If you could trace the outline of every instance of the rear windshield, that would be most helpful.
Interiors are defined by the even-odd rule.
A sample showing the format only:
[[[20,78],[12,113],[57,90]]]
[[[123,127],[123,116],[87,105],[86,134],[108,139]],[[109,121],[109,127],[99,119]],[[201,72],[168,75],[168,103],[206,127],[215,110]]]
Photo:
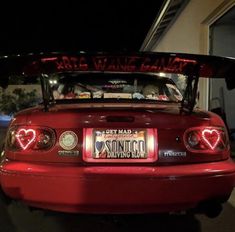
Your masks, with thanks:
[[[65,73],[61,74],[57,74],[49,77],[49,81],[54,99],[57,101],[64,100],[68,101],[72,99],[91,101],[99,101],[107,99],[118,100],[123,99],[131,101],[135,100],[144,101],[152,100],[153,101],[180,102],[182,99],[182,91],[173,80],[172,78],[166,77],[162,77],[158,75],[142,74],[106,73],[88,73],[84,74],[72,73]]]

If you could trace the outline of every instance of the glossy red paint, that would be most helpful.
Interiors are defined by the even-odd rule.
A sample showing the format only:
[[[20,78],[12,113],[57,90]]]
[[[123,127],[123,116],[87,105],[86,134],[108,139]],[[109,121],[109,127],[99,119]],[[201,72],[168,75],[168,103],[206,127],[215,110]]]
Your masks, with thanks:
[[[197,94],[197,82],[200,76],[220,78],[226,77],[227,88],[233,89],[235,85],[232,73],[234,73],[234,60],[222,58],[188,54],[152,53],[106,55],[108,54],[59,54],[55,54],[20,57],[12,57],[8,59],[0,59],[3,74],[8,72],[12,74],[20,73],[40,75],[44,104],[21,111],[16,114],[9,127],[3,156],[0,166],[0,181],[2,190],[11,198],[21,200],[32,206],[66,212],[107,213],[134,213],[165,212],[190,209],[205,201],[221,202],[229,198],[235,184],[235,164],[230,158],[230,148],[226,127],[222,119],[216,114],[193,108]],[[161,71],[185,75],[187,87],[183,95],[178,91],[173,79],[163,78],[155,74]],[[55,73],[63,88],[51,86],[48,80]],[[161,83],[165,85],[158,85],[163,93],[148,89],[149,83]],[[66,84],[72,84],[72,88],[64,88]],[[67,94],[72,91],[74,95],[66,98]],[[37,132],[44,129],[42,137]],[[56,89],[59,99],[53,95]],[[165,86],[169,94],[162,90]],[[122,158],[123,154],[130,157]],[[49,146],[45,145],[49,140]]]
[[[52,128],[55,132],[57,140],[56,144],[48,150],[26,150],[24,155],[19,151],[6,150],[7,157],[12,160],[17,160],[33,162],[77,163],[84,164],[82,154],[76,157],[62,156],[58,156],[58,152],[62,149],[59,144],[58,140],[61,134],[66,131],[72,131],[76,133],[78,138],[78,142],[75,148],[81,154],[87,149],[84,135],[85,131],[84,128],[105,128],[109,129],[132,128],[147,128],[155,134],[157,130],[157,138],[155,141],[154,149],[157,153],[158,158],[154,165],[174,163],[176,164],[183,163],[207,162],[223,160],[229,158],[230,152],[228,149],[222,151],[214,152],[212,157],[208,151],[202,155],[200,152],[195,153],[189,150],[185,150],[184,137],[185,131],[189,128],[193,128],[199,125],[208,128],[212,121],[218,127],[225,128],[223,121],[216,115],[212,113],[204,113],[199,111],[192,115],[181,115],[177,106],[168,104],[156,105],[136,104],[138,106],[132,105],[131,109],[129,104],[120,104],[116,103],[115,107],[108,104],[92,104],[60,105],[52,106],[48,112],[44,112],[43,108],[39,107],[30,110],[26,110],[18,114],[10,127],[17,125],[25,125],[25,128],[31,128],[36,125],[42,125],[46,128]],[[108,122],[107,120],[110,116],[121,117],[134,117],[134,122]],[[173,157],[165,156],[164,152],[173,151],[183,152],[187,151],[187,156],[181,157]],[[30,122],[25,119],[30,118]],[[63,120],[68,118],[71,120]]]
[[[222,198],[229,195],[235,182],[234,178],[235,168],[234,163],[230,160],[225,161],[197,164],[170,166],[145,166],[141,165],[133,166],[83,166],[59,164],[41,164],[13,161],[6,161],[1,168],[2,183],[2,187],[6,194],[13,198],[22,200],[26,202],[30,205],[48,209],[71,212],[102,213],[132,213],[155,212],[165,212],[175,210],[182,210],[194,207],[200,202],[209,199]]]
[[[215,153],[196,153],[185,149],[184,140],[184,135],[188,128],[195,128],[196,124],[203,128],[211,125],[212,118],[215,126],[225,128],[222,120],[215,114],[198,111],[191,115],[180,115],[177,107],[168,105],[156,106],[145,110],[146,105],[130,109],[129,105],[121,104],[111,109],[104,104],[102,109],[93,104],[78,105],[57,105],[50,108],[49,112],[45,112],[39,107],[19,113],[16,117],[11,126],[26,124],[28,129],[33,125],[41,125],[52,128],[55,132],[57,140],[56,145],[47,151],[29,150],[25,149],[24,154],[20,151],[14,151],[6,150],[6,158],[1,165],[1,185],[3,190],[8,196],[25,201],[29,205],[47,209],[70,212],[105,213],[128,213],[163,212],[188,209],[194,207],[199,203],[210,199],[221,198],[229,196],[235,184],[235,165],[229,158],[230,153],[228,149],[221,151],[212,151]],[[131,128],[143,128],[144,124],[147,129],[150,141],[149,152],[153,155],[147,160],[125,160],[124,164],[121,160],[94,160],[91,156],[92,128],[126,129]],[[59,156],[60,146],[57,138],[66,131],[73,131],[77,135],[78,143],[74,149],[80,152],[78,156]],[[107,116],[114,116],[133,117],[135,122],[107,122]],[[185,156],[174,156],[172,152],[185,152]],[[71,120],[62,120],[69,117]],[[25,120],[30,117],[30,122]]]

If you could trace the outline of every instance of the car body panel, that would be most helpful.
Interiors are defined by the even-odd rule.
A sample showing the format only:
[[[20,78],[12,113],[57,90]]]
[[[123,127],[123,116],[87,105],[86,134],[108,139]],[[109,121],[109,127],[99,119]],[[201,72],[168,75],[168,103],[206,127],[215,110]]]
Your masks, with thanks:
[[[136,166],[104,166],[82,167],[60,164],[53,165],[49,164],[40,164],[24,162],[8,161],[1,167],[2,179],[2,187],[6,194],[13,198],[25,201],[30,205],[48,209],[70,212],[101,213],[133,213],[162,212],[183,210],[195,207],[199,201],[200,202],[210,199],[219,199],[230,195],[234,181],[234,174],[235,170],[234,163],[230,160],[225,161],[200,164],[156,167]]]
[[[1,73],[24,73],[26,78],[39,74],[42,86],[43,103],[16,113],[10,123],[0,164],[0,182],[2,190],[11,198],[23,201],[29,205],[41,208],[66,212],[101,213],[135,213],[166,212],[186,210],[196,207],[203,202],[210,201],[222,203],[229,197],[235,185],[235,163],[230,159],[231,154],[227,129],[222,119],[214,113],[201,110],[196,107],[197,87],[199,77],[225,78],[228,88],[232,90],[235,86],[233,77],[235,60],[223,57],[216,57],[188,54],[161,53],[109,54],[102,53],[88,54],[81,53],[56,53],[20,56],[7,59],[0,58]],[[65,74],[76,79],[85,74],[99,75],[97,79],[104,74],[112,75],[124,73],[140,76],[149,73],[161,81],[160,72],[186,75],[187,84],[182,99],[175,101],[148,98],[135,100],[134,95],[137,91],[123,93],[128,99],[121,99],[117,90],[127,84],[116,79],[118,87],[110,84],[114,90],[111,97],[96,99],[85,94],[73,98],[55,99],[49,81],[50,74]],[[148,80],[146,75],[141,80]]]
[[[224,126],[223,121],[216,115],[212,113],[204,113],[197,111],[192,115],[180,115],[178,107],[161,104],[160,109],[154,107],[146,109],[146,105],[138,108],[129,109],[128,106],[116,107],[111,108],[102,104],[105,107],[96,107],[88,104],[83,108],[79,105],[75,106],[63,105],[56,105],[46,112],[41,107],[37,108],[29,109],[20,113],[13,119],[12,124],[17,125],[24,125],[28,127],[38,125],[53,128],[57,135],[57,143],[51,150],[40,152],[42,151],[29,152],[22,155],[21,152],[13,151],[15,152],[7,151],[9,158],[13,160],[35,161],[42,162],[68,162],[84,164],[84,159],[82,155],[85,151],[85,140],[86,136],[84,128],[124,129],[137,128],[150,128],[157,130],[158,136],[155,147],[158,151],[158,162],[152,162],[156,165],[167,163],[178,163],[215,161],[227,158],[230,152],[226,151],[216,154],[199,154],[188,151],[185,147],[183,140],[184,133],[187,128],[198,126],[208,126],[212,125],[220,127]],[[59,151],[64,149],[58,144],[58,140],[61,134],[66,131],[71,131],[75,132],[78,138],[77,146],[72,150],[79,151],[79,155],[75,156],[60,156]],[[115,121],[110,122],[106,121],[108,117],[114,117],[119,120],[123,117],[131,117],[135,120],[132,122]],[[169,155],[169,151],[183,153],[177,156]],[[68,121],[63,119],[69,118]]]

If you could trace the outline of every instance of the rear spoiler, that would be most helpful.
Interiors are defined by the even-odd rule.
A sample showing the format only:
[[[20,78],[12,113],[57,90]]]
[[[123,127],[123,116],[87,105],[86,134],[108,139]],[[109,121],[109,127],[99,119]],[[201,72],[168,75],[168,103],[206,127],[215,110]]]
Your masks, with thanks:
[[[11,56],[6,56],[0,57],[0,86],[4,81],[4,77],[14,74],[24,74],[25,76],[40,75],[45,76],[45,74],[74,71],[83,72],[114,72],[137,73],[158,73],[160,72],[182,74],[188,76],[188,84],[182,106],[192,112],[194,106],[197,92],[197,86],[199,77],[212,78],[224,78],[228,89],[230,90],[235,88],[235,58],[202,55],[178,53],[159,53],[151,52],[125,53],[118,53],[114,54],[106,53],[86,53],[82,52],[72,53],[61,53],[55,52],[53,53],[30,54]],[[43,90],[47,89],[44,85]]]

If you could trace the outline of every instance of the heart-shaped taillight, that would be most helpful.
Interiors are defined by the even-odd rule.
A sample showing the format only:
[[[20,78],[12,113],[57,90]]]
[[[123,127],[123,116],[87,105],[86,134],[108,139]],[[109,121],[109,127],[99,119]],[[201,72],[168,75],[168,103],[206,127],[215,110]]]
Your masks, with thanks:
[[[23,150],[25,150],[35,141],[36,135],[36,131],[32,129],[21,129],[17,131],[16,135],[16,139]]]
[[[10,128],[9,129],[7,133],[6,144],[6,148],[11,151],[20,151],[25,150],[23,151],[34,150],[47,150],[51,148],[55,143],[55,132],[51,129],[46,127],[42,127],[32,126],[33,127],[25,126],[14,126]]]
[[[210,148],[213,150],[214,150],[216,146],[217,146],[221,139],[220,134],[220,132],[218,130],[214,129],[204,129],[202,132],[202,137],[204,141],[209,147]]]
[[[184,141],[186,146],[190,151],[197,152],[220,152],[225,150],[228,149],[229,140],[225,129],[221,127],[195,127],[187,130],[186,131],[184,135]]]

